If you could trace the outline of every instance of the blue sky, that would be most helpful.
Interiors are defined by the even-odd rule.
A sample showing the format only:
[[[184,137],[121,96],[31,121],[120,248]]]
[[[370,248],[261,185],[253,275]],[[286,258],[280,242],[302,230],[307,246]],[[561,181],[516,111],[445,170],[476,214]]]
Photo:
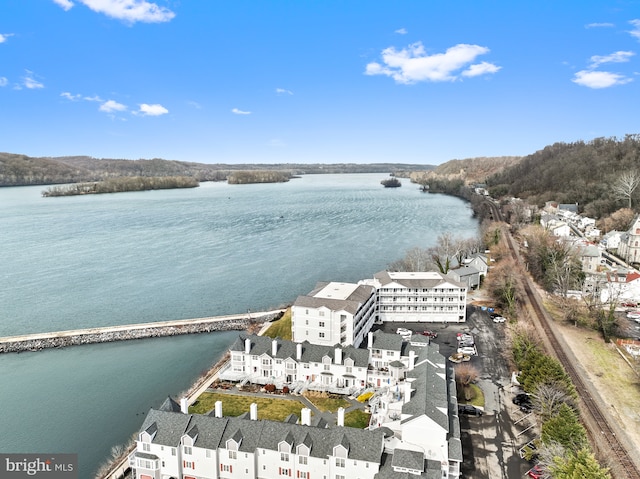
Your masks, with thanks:
[[[211,163],[399,162],[437,164],[456,158],[530,154],[549,144],[640,133],[640,1],[519,1],[235,0],[1,0],[0,5],[0,151],[37,156],[89,155],[99,158],[154,158]]]

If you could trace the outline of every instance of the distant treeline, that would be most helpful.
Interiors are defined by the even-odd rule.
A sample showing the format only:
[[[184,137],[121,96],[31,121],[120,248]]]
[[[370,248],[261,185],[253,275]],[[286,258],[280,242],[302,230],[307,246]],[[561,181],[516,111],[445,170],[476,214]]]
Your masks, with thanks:
[[[290,172],[276,171],[255,170],[253,171],[237,171],[230,174],[227,179],[229,184],[240,184],[263,183],[267,183],[288,182],[292,176]]]
[[[61,186],[54,186],[47,189],[42,192],[42,197],[70,196],[92,194],[97,194],[121,192],[181,188],[191,188],[199,186],[199,182],[193,178],[181,176],[177,177],[125,177],[109,179],[101,182],[85,183],[79,183]]]
[[[387,173],[402,170],[406,171],[427,170],[433,169],[434,165],[398,164],[388,163],[366,164],[345,163],[329,164],[306,164],[302,163],[288,164],[229,164],[219,163],[211,164],[155,159],[128,160],[124,159],[98,159],[86,156],[53,157],[43,157],[39,158],[9,153],[0,153],[0,186],[46,185],[104,181],[111,178],[124,177],[155,177],[184,176],[193,178],[199,181],[226,181],[230,174],[240,171],[265,171],[286,172],[290,175],[329,173]]]

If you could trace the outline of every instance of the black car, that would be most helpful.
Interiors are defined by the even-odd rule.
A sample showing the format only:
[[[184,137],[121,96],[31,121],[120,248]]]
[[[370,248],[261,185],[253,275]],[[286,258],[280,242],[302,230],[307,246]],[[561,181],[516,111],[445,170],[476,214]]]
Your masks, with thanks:
[[[479,409],[471,405],[458,405],[458,414],[461,414],[477,416],[482,416],[483,412]]]
[[[512,401],[515,405],[530,404],[531,400],[529,394],[525,393],[520,393],[515,396]]]

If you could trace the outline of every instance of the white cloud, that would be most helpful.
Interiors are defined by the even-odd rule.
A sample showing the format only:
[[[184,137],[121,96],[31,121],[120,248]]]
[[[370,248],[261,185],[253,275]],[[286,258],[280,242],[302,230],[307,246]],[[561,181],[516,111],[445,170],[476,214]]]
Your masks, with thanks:
[[[237,108],[234,108],[230,111],[232,111],[232,113],[239,115],[249,115],[252,113],[249,111],[243,111]]]
[[[187,104],[192,107],[198,109],[202,109],[202,105],[195,101],[188,101]]]
[[[395,30],[395,33],[403,35],[407,34],[408,32],[405,28],[401,28],[397,30]]]
[[[33,77],[34,75],[32,71],[26,70],[26,74],[23,78],[23,86],[27,88],[28,89],[39,89],[44,88],[44,84],[37,80]]]
[[[591,62],[590,68],[595,68],[602,64],[607,63],[619,63],[628,62],[631,57],[635,55],[635,53],[631,51],[618,51],[609,55],[603,56],[593,56],[590,58]]]
[[[629,31],[630,34],[637,39],[640,40],[640,19],[635,19],[628,22],[634,27],[633,30]]]
[[[140,104],[137,114],[141,114],[145,116],[158,116],[163,115],[169,113],[169,112],[166,108],[159,104]]]
[[[69,92],[63,92],[59,95],[71,101],[76,101],[80,99],[81,99],[82,96],[79,94],[74,95]]]
[[[99,96],[95,96],[91,97],[86,96],[82,98],[86,101],[103,102],[104,101]]]
[[[113,100],[108,100],[101,104],[99,108],[99,111],[110,113],[124,111],[128,110],[126,106],[117,102]]]
[[[459,44],[447,49],[445,53],[439,53],[431,55],[427,54],[421,42],[417,42],[401,50],[396,50],[393,46],[382,50],[382,64],[374,62],[368,64],[365,71],[365,75],[384,75],[392,77],[397,83],[408,84],[424,81],[438,82],[443,81],[453,81],[457,79],[459,70],[474,61],[477,56],[488,53],[490,49],[477,45]],[[494,65],[488,64],[478,68],[470,67],[465,76],[475,76],[481,74],[494,73],[500,69]]]
[[[610,72],[583,70],[576,73],[573,82],[582,86],[594,89],[608,88],[616,85],[620,85],[628,83],[632,80],[622,75]]]
[[[0,43],[4,43],[8,38],[14,35],[15,34],[9,33],[5,34],[0,34]]]
[[[280,88],[276,88],[276,93],[279,95],[287,94],[289,95],[293,95],[293,92],[289,90]]]
[[[0,77],[0,87],[3,87],[8,85],[8,79],[5,77]]]
[[[471,77],[480,76],[480,75],[496,73],[502,68],[491,63],[485,62],[480,62],[482,63],[472,65],[466,70],[462,72],[462,76]]]
[[[614,24],[612,23],[602,22],[604,23],[592,23],[585,25],[585,28],[589,29],[590,28],[607,28],[614,27]]]
[[[67,0],[53,0],[54,2],[66,11],[70,10],[74,5],[73,1]]]
[[[136,22],[155,23],[165,22],[169,21],[175,17],[175,13],[167,8],[145,0],[77,0],[95,12],[104,14],[110,17],[127,22],[132,24]],[[55,0],[53,1],[67,11],[73,7],[74,3],[70,0]]]

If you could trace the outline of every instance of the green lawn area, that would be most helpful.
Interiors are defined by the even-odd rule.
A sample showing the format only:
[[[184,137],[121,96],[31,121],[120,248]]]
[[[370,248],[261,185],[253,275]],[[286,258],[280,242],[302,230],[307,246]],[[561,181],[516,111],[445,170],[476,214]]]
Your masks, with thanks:
[[[349,407],[350,403],[346,400],[342,398],[333,398],[323,397],[319,395],[305,394],[306,399],[316,406],[317,409],[323,412],[327,411],[335,413],[341,407],[345,408]]]
[[[258,407],[258,419],[262,419],[278,421],[282,421],[291,414],[295,414],[300,418],[302,409],[304,405],[296,400],[284,399],[276,397],[272,398],[254,397],[212,392],[204,392],[198,399],[189,409],[189,413],[205,414],[214,409],[216,400],[222,401],[223,416],[238,416],[250,411],[250,405],[255,402]]]
[[[370,414],[369,414],[357,409],[345,414],[345,426],[350,427],[364,429],[369,425]]]
[[[283,316],[278,320],[273,322],[269,328],[265,331],[264,336],[272,338],[278,337],[282,339],[288,340],[292,340],[291,325],[292,327],[291,316],[291,308],[288,308],[285,312]]]
[[[485,404],[485,400],[483,392],[480,387],[475,384],[471,384],[470,387],[474,392],[472,401],[465,401],[464,397],[460,394],[458,394],[458,400],[459,404],[470,404],[474,406],[484,408]]]

